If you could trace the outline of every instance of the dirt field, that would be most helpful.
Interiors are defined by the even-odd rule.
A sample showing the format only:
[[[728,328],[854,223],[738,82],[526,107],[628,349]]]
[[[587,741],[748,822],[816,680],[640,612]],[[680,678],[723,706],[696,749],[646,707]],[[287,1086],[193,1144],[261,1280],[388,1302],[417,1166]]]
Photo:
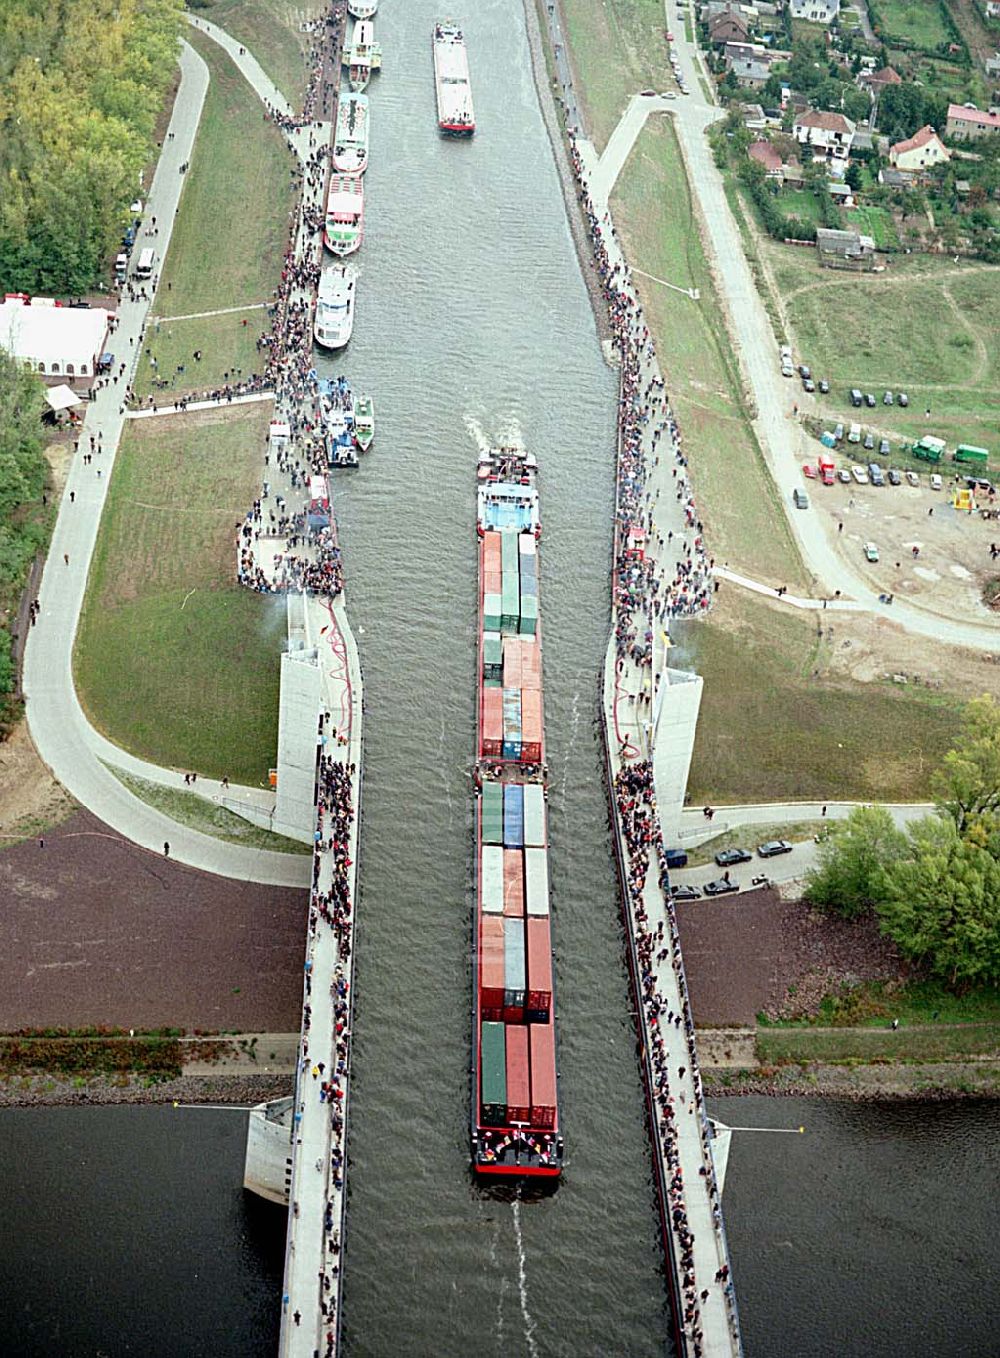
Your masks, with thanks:
[[[0,744],[0,849],[12,838],[21,838],[64,820],[74,811],[76,804],[52,776],[37,754],[29,736],[26,722],[22,720],[13,730],[8,740]]]
[[[892,949],[879,939],[870,923],[850,923],[812,911],[797,901],[784,901],[773,888],[721,898],[678,904],[677,915],[695,1023],[701,1027],[753,1026],[760,1011],[775,1014],[786,1003],[790,986],[795,988],[795,1005],[815,1003],[841,980],[883,979],[899,975],[899,962]]]
[[[86,812],[78,812],[44,835],[44,849],[34,837],[0,853],[0,1030],[98,1025],[143,1028],[171,1026],[189,1029],[295,1032],[299,1024],[307,897],[302,891],[253,885],[200,873],[136,847]]]

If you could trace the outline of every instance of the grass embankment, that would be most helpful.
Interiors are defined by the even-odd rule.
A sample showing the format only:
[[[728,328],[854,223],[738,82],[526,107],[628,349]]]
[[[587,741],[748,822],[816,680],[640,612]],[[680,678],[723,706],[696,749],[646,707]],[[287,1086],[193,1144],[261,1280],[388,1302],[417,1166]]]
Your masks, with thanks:
[[[92,723],[122,747],[155,763],[251,785],[263,784],[276,757],[280,643],[284,628],[284,603],[235,586],[234,528],[259,490],[262,444],[272,407],[263,404],[129,423],[119,451],[95,552],[75,652],[75,677],[81,700]]]
[[[311,854],[312,846],[263,829],[221,806],[213,804],[200,795],[187,793],[142,779],[112,768],[111,772],[139,798],[179,823],[222,840],[239,844],[247,848],[258,848],[282,853]]]
[[[1000,311],[994,302],[1000,285],[1000,269],[994,266],[930,256],[894,257],[885,274],[844,274],[818,268],[813,253],[764,241],[762,245],[793,337],[797,360],[810,364],[816,376],[829,379],[832,392],[818,403],[829,419],[853,419],[848,390],[855,386],[876,393],[880,403],[872,418],[883,434],[897,442],[932,433],[947,440],[950,448],[963,441],[990,448],[994,465],[1000,466]],[[881,406],[884,389],[909,393],[909,408]]]
[[[43,1072],[75,1077],[82,1082],[96,1075],[122,1076],[143,1075],[153,1082],[176,1078],[182,1072],[183,1050],[175,1029],[133,1036],[95,1030],[90,1032],[19,1035],[0,1038],[0,1081]]]
[[[237,0],[205,0],[193,13],[222,27],[255,56],[264,70],[296,110],[300,109],[305,89],[310,35],[302,30],[302,23],[320,14],[324,7],[315,0]]]
[[[768,841],[783,839],[795,844],[811,838],[831,823],[826,820],[804,820],[804,821],[766,825],[747,825],[718,834],[688,852],[689,867],[702,866],[712,862],[717,853],[734,848],[746,848],[751,850]],[[761,871],[767,872],[768,859],[757,860],[761,865]]]
[[[831,674],[832,643],[818,638],[814,622],[723,586],[710,619],[677,632],[705,685],[688,788],[694,804],[794,800],[842,800],[913,801],[927,799],[929,777],[956,738],[959,700],[886,683],[860,684]]]
[[[187,178],[137,372],[134,388],[140,397],[152,394],[172,401],[173,393],[221,384],[224,372],[240,366],[245,376],[263,366],[254,341],[267,326],[266,312],[247,312],[172,323],[170,318],[268,302],[278,279],[287,237],[291,157],[277,128],[264,120],[262,105],[230,59],[214,43],[192,30],[187,36],[209,65],[210,82]],[[154,381],[177,379],[168,391],[154,386]],[[193,361],[194,350],[202,350],[202,361]],[[185,373],[177,375],[177,364],[184,364]]]
[[[683,435],[706,538],[715,557],[754,577],[795,590],[805,584],[804,572],[776,491],[742,404],[740,380],[698,231],[685,170],[670,119],[662,118],[647,123],[613,193],[612,210],[628,258],[635,268],[680,287],[700,289],[699,302],[647,278],[636,278]]]
[[[660,0],[617,0],[608,4],[597,4],[592,0],[561,0],[576,78],[577,94],[585,115],[587,127],[598,151],[602,151],[632,96],[644,88],[666,89],[675,87],[666,44],[664,8]]]

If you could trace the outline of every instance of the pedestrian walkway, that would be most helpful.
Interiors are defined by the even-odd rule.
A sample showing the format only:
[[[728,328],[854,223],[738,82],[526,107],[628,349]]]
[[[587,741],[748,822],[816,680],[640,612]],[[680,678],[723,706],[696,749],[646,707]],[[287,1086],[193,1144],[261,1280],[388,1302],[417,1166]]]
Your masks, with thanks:
[[[129,420],[145,419],[210,410],[216,410],[222,407],[236,406],[275,400],[273,390],[263,390],[242,395],[223,395],[207,400],[193,400],[186,398],[180,398],[172,403],[127,411],[125,418]]]

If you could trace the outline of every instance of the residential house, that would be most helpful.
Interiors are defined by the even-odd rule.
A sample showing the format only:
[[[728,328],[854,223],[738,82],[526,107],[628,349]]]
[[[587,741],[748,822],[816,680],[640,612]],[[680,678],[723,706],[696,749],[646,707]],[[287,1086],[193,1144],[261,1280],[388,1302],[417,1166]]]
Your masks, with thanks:
[[[739,10],[735,8],[724,10],[708,21],[709,42],[713,46],[722,46],[731,42],[743,42],[749,37],[750,29],[749,22]]]
[[[802,20],[820,24],[829,25],[838,17],[840,9],[840,0],[789,0],[789,7],[790,15],[793,20]]]
[[[881,93],[887,86],[902,84],[902,78],[893,68],[888,66],[875,70],[863,70],[858,73],[857,83],[862,89],[866,89],[873,95]]]
[[[875,246],[874,239],[853,230],[838,230],[817,228],[816,241],[820,264],[824,267],[859,270],[870,269],[874,266]]]
[[[769,65],[754,58],[745,59],[741,58],[733,61],[729,68],[737,83],[743,88],[757,89],[762,88],[769,78],[770,72]]]
[[[889,156],[891,165],[897,168],[908,171],[923,170],[948,161],[951,155],[932,126],[926,125],[910,138],[891,145]]]
[[[1000,18],[1000,0],[987,0],[985,7],[986,18]]]
[[[801,145],[812,147],[814,154],[819,153],[829,158],[848,159],[856,125],[842,114],[823,110],[809,110],[795,117],[793,128],[794,135]]]
[[[968,140],[1000,133],[1000,115],[992,112],[984,112],[973,107],[951,104],[948,109],[945,135],[958,140]]]
[[[768,120],[764,110],[760,104],[746,103],[739,106],[743,124],[748,130],[755,131],[763,130],[768,124]]]
[[[1000,77],[1000,51],[992,57],[986,58],[985,65],[986,74],[991,77]]]
[[[783,164],[781,156],[771,142],[765,139],[761,139],[752,143],[748,149],[748,154],[751,159],[764,167],[767,178],[775,180],[780,183],[783,179]]]

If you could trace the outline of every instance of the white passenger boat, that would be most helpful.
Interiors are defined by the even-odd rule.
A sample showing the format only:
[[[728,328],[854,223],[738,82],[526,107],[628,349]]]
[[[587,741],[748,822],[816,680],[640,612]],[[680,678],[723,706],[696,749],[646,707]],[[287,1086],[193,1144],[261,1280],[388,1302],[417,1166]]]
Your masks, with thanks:
[[[371,73],[381,68],[381,47],[374,39],[374,25],[370,20],[356,22],[350,46],[345,46],[342,61],[349,69],[349,81],[352,91],[361,92],[367,87]]]
[[[457,25],[450,21],[436,23],[433,38],[433,55],[439,129],[445,134],[455,136],[472,136],[475,131],[475,121],[467,54],[463,32]]]
[[[352,175],[363,175],[368,163],[369,125],[369,100],[365,94],[351,93],[341,98],[339,102],[333,153],[333,168],[337,173]]]
[[[363,20],[370,19],[375,15],[378,7],[378,0],[348,0],[347,10],[350,15],[355,18]]]
[[[353,265],[333,265],[322,271],[318,292],[314,329],[314,335],[317,343],[324,348],[337,349],[344,347],[350,339],[353,328],[356,294],[356,270]]]
[[[359,395],[354,407],[354,438],[357,445],[362,451],[367,451],[373,440],[375,431],[375,414],[373,398],[367,395]]]
[[[360,247],[363,237],[364,213],[364,178],[347,175],[333,175],[330,179],[327,198],[324,231],[324,244],[332,253],[342,257],[351,254]]]

